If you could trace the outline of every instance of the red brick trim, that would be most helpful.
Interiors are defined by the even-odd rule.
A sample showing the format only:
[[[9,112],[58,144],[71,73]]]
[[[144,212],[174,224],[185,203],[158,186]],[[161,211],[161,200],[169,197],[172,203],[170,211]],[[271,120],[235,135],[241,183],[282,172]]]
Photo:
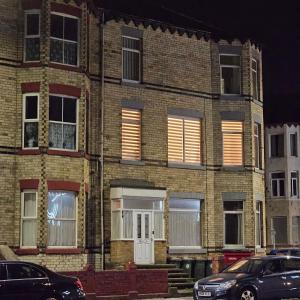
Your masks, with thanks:
[[[24,93],[39,92],[40,90],[40,82],[32,82],[28,83],[21,83],[21,87],[22,93]]]
[[[80,188],[80,183],[76,182],[64,181],[58,181],[48,180],[47,182],[48,186],[48,190],[63,190],[68,191],[79,192]]]
[[[82,157],[82,154],[79,152],[66,151],[60,150],[49,150],[48,149],[47,154],[52,155],[64,156],[73,157]]]
[[[39,181],[39,179],[23,179],[19,181],[20,185],[20,190],[31,189],[38,189]]]
[[[18,67],[23,68],[39,67],[42,67],[42,63],[40,62],[24,62]]]
[[[76,72],[81,73],[86,73],[81,71],[80,67],[76,66],[65,65],[56,63],[55,62],[51,62],[50,64],[49,62],[49,67],[51,67],[57,69],[61,69],[63,70]]]
[[[58,3],[51,2],[51,11],[53,12],[57,12],[66,14],[78,17],[79,18],[81,18],[82,12],[82,10],[81,9],[70,5],[66,5]]]
[[[41,4],[42,0],[22,0],[22,6],[24,10],[36,9],[40,9],[41,8]]]
[[[37,155],[41,154],[41,151],[38,149],[21,149],[23,150],[18,150],[17,153],[19,155]]]
[[[84,183],[85,191],[85,193],[89,193],[90,187],[89,189],[89,184],[88,183]]]
[[[60,84],[49,84],[49,92],[55,94],[59,94],[66,95],[78,98],[80,98],[81,94],[81,89],[77,87],[73,86],[66,85]]]
[[[39,254],[39,249],[35,248],[18,248],[20,249],[16,249],[15,252],[18,255],[35,255]]]
[[[46,254],[81,254],[82,252],[82,250],[77,248],[69,248],[71,249],[67,248],[57,249],[47,248],[45,251]]]

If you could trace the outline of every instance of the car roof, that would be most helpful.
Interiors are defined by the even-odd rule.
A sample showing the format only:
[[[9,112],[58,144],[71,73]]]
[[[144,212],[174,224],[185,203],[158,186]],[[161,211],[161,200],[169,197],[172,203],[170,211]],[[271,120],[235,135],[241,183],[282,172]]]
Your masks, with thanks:
[[[290,258],[300,259],[300,257],[296,256],[288,255],[269,255],[267,256],[256,256],[248,257],[248,259],[258,259],[268,261],[266,260],[271,260],[271,259],[273,260],[285,258],[289,259]]]

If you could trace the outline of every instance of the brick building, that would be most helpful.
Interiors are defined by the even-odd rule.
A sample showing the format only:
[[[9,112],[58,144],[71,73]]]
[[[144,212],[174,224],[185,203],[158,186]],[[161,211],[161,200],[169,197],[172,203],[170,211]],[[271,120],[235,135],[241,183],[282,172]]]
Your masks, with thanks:
[[[115,265],[133,261],[147,264],[165,262],[168,257],[209,257],[225,251],[240,251],[263,252],[265,247],[264,198],[262,67],[260,50],[249,40],[223,39],[199,28],[191,29],[105,10],[95,6],[93,1],[33,0],[0,1],[0,67],[1,106],[0,153],[1,174],[0,218],[1,222],[0,243],[5,243],[24,259],[46,264],[54,269],[77,270],[91,262],[101,268],[102,263]]]

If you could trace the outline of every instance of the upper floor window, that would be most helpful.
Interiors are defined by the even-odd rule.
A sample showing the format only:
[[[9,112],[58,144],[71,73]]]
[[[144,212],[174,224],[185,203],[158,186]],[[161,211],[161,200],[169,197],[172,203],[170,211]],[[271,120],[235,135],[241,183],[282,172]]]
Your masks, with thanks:
[[[239,121],[222,121],[222,125],[223,147],[223,166],[241,166],[243,163],[243,122]]]
[[[280,197],[285,196],[285,174],[284,172],[281,172],[277,173],[272,173],[271,176],[272,197]]]
[[[39,112],[39,98],[38,94],[25,94],[23,97],[23,140],[22,144],[23,148],[37,148],[38,146],[38,134]]]
[[[49,99],[49,147],[53,148],[71,150],[77,150],[77,99],[63,96],[55,96],[51,95]]]
[[[200,164],[201,162],[201,120],[192,118],[177,116],[168,116],[168,161],[177,163]]]
[[[141,80],[141,39],[126,36],[122,36],[122,63],[123,67],[122,74],[122,79],[127,81],[140,82]]]
[[[240,94],[241,92],[241,73],[240,68],[241,62],[240,55],[221,54],[220,57],[221,79],[221,94]]]
[[[252,59],[251,64],[252,82],[252,94],[254,98],[255,99],[259,99],[259,78],[258,65],[258,61],[256,59]]]
[[[291,194],[292,198],[293,196],[298,197],[298,173],[296,172],[291,172]]]
[[[291,156],[297,156],[297,133],[292,133],[294,134],[290,134],[290,150]]]
[[[275,134],[270,136],[270,151],[271,157],[283,157],[284,155],[284,135],[282,134]]]
[[[254,126],[254,139],[255,157],[255,167],[261,169],[262,167],[262,151],[261,142],[261,125],[257,123],[255,123]]]
[[[57,14],[51,13],[51,22],[50,45],[50,58],[51,62],[54,62],[67,65],[78,66],[79,32],[79,21],[77,17],[68,16]]]
[[[141,160],[141,111],[139,110],[126,108],[122,108],[122,131],[121,135],[122,141],[122,159],[129,160]]]
[[[24,61],[28,62],[39,61],[40,59],[40,14],[38,10],[34,10],[30,11],[26,11],[25,14],[24,35]]]

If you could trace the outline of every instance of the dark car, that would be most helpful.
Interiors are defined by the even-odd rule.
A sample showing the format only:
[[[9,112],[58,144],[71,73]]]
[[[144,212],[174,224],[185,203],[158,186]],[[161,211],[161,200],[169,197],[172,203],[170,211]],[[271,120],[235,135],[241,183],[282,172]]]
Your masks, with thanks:
[[[0,300],[28,300],[26,299],[34,300],[81,300],[85,299],[85,294],[81,283],[78,278],[61,275],[49,270],[46,268],[32,263],[16,261],[0,261]]]
[[[272,249],[268,255],[287,255],[296,256],[300,256],[300,248],[284,248],[282,249]]]
[[[266,256],[264,257],[253,257],[241,259],[227,268],[222,272],[202,279],[196,282],[194,288],[194,300],[200,300],[204,299],[211,300],[252,300],[271,299],[269,300],[296,298],[300,298],[300,258],[288,256]]]

